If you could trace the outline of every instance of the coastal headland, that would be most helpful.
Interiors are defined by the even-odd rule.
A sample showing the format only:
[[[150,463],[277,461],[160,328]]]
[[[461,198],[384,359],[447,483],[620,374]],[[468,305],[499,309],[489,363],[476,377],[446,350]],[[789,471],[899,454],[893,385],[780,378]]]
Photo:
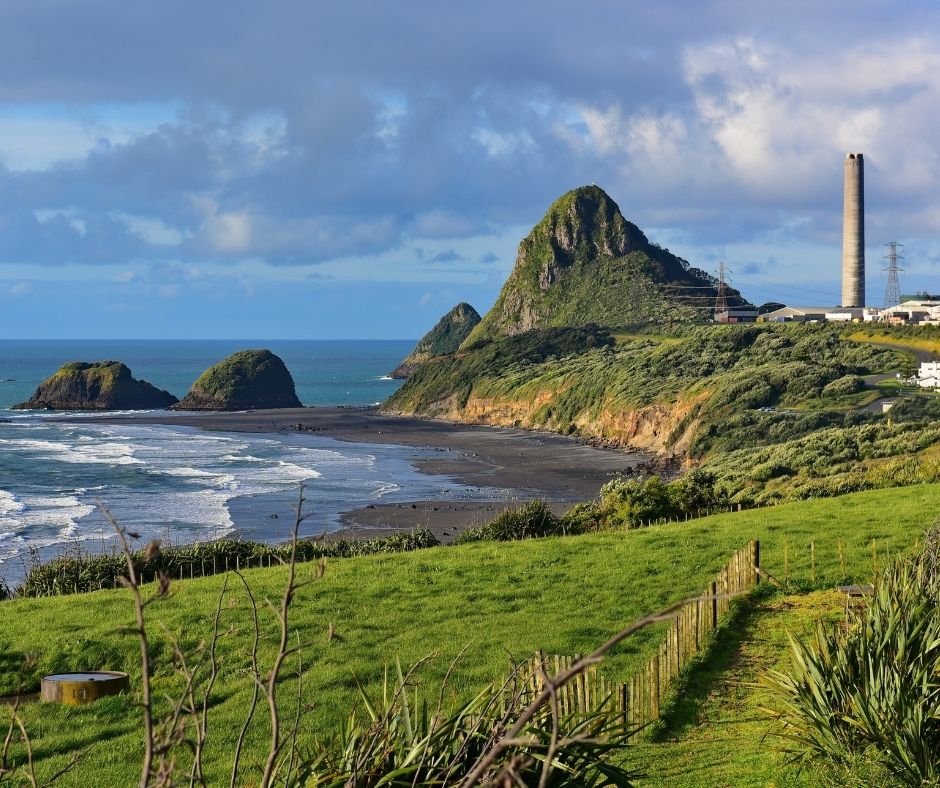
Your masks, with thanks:
[[[311,433],[346,442],[402,445],[422,450],[413,462],[420,472],[450,476],[464,485],[515,490],[519,502],[539,498],[546,500],[559,514],[574,503],[594,498],[605,481],[650,459],[645,454],[591,446],[572,438],[550,433],[463,424],[384,414],[370,407],[309,407],[218,413],[147,413],[94,417],[93,422],[114,424],[127,423],[175,425],[211,431],[261,433]],[[437,500],[374,505],[345,512],[341,519],[344,528],[331,536],[372,537],[424,525],[445,543],[467,527],[489,520],[515,502],[511,500]],[[428,449],[439,456],[427,458]]]

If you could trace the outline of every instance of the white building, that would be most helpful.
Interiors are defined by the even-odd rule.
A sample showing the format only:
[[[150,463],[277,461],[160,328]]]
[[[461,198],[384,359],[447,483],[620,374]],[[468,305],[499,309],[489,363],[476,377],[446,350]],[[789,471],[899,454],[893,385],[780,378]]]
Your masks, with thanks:
[[[902,321],[908,323],[932,323],[940,320],[940,301],[932,300],[909,300],[898,305],[882,310],[881,317],[888,322],[895,322]]]
[[[933,389],[940,388],[940,362],[921,362],[917,377],[917,382],[920,387]]]

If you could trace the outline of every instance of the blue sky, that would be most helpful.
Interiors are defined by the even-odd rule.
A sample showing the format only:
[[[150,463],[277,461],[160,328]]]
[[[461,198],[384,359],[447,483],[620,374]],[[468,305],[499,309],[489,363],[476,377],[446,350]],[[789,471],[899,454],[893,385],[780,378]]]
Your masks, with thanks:
[[[596,181],[649,236],[707,271],[726,260],[737,286],[753,301],[837,303],[841,234],[841,167],[846,150],[866,153],[869,304],[883,300],[882,244],[893,239],[905,243],[904,291],[940,290],[940,13],[937,2],[711,0],[657,3],[610,0],[508,2],[245,0],[145,3],[6,0],[0,6],[0,337],[416,338],[458,300],[487,310],[512,266],[517,243],[555,197],[575,186]]]

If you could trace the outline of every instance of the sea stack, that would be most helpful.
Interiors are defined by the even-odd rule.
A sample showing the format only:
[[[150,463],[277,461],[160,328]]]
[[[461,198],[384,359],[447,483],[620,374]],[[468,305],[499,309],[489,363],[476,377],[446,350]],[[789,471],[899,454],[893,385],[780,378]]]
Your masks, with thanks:
[[[42,382],[30,399],[13,407],[18,410],[35,409],[64,410],[114,410],[165,409],[178,401],[175,396],[144,381],[134,379],[129,368],[121,362],[113,361],[70,362],[63,365],[54,375]]]
[[[864,225],[864,162],[862,153],[847,153],[844,164],[843,254],[842,259],[842,307],[865,307],[865,248]]]
[[[444,315],[438,322],[416,345],[410,354],[392,371],[390,376],[397,379],[407,378],[430,359],[454,353],[481,320],[480,314],[470,305],[462,301]]]
[[[303,407],[296,394],[294,382],[284,362],[269,350],[263,349],[239,351],[206,370],[196,381],[187,395],[170,409],[191,411],[196,410],[223,411]]]

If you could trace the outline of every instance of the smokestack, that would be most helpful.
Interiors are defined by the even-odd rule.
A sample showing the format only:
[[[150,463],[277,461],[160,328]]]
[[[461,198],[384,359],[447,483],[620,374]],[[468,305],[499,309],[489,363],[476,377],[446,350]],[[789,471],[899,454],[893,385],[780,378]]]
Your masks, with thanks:
[[[865,253],[864,230],[864,168],[863,155],[859,153],[847,153],[844,165],[843,255],[842,260],[842,307],[865,307]]]

